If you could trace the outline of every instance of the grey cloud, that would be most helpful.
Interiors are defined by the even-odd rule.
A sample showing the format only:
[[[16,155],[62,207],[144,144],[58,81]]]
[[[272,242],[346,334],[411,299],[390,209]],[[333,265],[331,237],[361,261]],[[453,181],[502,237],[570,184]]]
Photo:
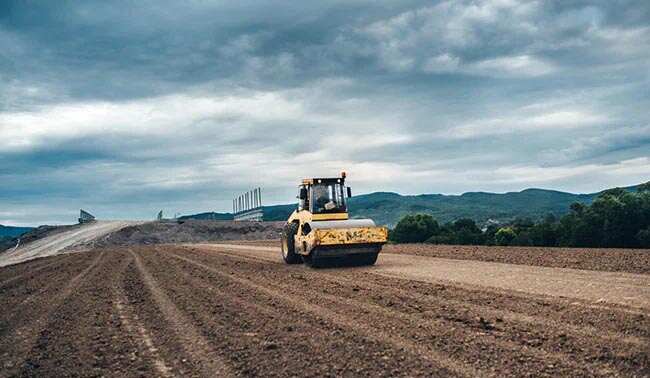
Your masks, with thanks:
[[[650,93],[650,7],[645,1],[607,2],[485,1],[449,2],[409,1],[396,2],[342,1],[300,3],[281,1],[207,2],[142,1],[26,3],[12,0],[0,6],[0,193],[3,208],[0,219],[24,223],[69,219],[71,207],[92,206],[109,217],[147,217],[159,207],[184,212],[228,209],[230,196],[253,185],[264,185],[269,202],[282,203],[293,200],[294,181],[304,175],[337,173],[339,169],[349,169],[357,191],[448,192],[483,190],[513,190],[546,184],[561,189],[600,189],[619,179],[621,186],[639,178],[650,144],[649,117]],[[579,182],[601,165],[613,173],[589,183]],[[24,131],[26,145],[2,138],[14,137]],[[492,180],[482,172],[502,172]],[[105,106],[123,114],[104,114]],[[140,115],[140,108],[154,114]]]

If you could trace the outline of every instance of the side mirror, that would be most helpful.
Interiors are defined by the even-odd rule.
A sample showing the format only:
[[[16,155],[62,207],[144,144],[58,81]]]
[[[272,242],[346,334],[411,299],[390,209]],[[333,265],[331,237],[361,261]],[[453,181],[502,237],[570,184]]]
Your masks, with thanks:
[[[352,192],[350,187],[347,187],[347,196],[348,198],[352,197]]]
[[[306,188],[300,188],[299,199],[304,200],[306,200],[308,195],[307,190]]]

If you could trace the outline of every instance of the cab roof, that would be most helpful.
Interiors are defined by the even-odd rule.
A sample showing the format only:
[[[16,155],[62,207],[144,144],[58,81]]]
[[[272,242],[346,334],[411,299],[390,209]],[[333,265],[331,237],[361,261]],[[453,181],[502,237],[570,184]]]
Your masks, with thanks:
[[[344,183],[345,179],[344,177],[332,177],[328,178],[313,178],[303,179],[302,181],[302,185],[311,185],[315,183],[324,182],[335,182]]]

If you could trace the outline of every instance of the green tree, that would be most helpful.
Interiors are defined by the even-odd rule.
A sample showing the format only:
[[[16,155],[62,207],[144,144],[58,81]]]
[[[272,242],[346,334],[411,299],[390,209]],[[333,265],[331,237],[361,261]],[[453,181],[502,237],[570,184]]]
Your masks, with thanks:
[[[622,188],[618,187],[614,188],[613,188],[602,191],[598,196],[600,198],[608,196],[618,197],[626,193],[626,190]]]
[[[530,230],[530,237],[531,245],[538,246],[543,246],[547,247],[554,246],[558,245],[558,236],[557,225],[554,217],[548,217],[542,222],[534,225]]]
[[[541,221],[536,223],[529,219],[516,219],[509,227],[500,227],[491,224],[483,233],[472,219],[464,218],[441,226],[429,215],[411,215],[404,217],[390,234],[390,240],[397,242],[426,242],[440,244],[481,244],[591,247],[637,247],[650,248],[650,182],[639,186],[638,192],[632,192],[619,188],[610,189],[603,192],[589,205],[581,203],[571,204],[570,212],[558,220],[551,213]]]
[[[422,242],[428,239],[435,234],[439,232],[439,226],[436,220],[432,216],[424,214],[417,214],[415,215],[407,215],[400,220],[389,236],[391,241],[399,243],[411,243]]]
[[[636,247],[640,246],[639,232],[650,225],[650,192],[646,191],[636,192],[629,192],[619,188],[603,191],[589,206],[577,204],[572,205],[571,212],[562,218],[557,229],[558,237],[558,244],[562,246],[593,247]]]
[[[482,244],[482,236],[483,236],[481,231],[473,220],[468,218],[462,218],[457,220],[451,225],[451,229],[453,237],[455,244],[466,245],[471,245]]]
[[[517,236],[514,230],[510,227],[503,227],[498,230],[495,235],[495,241],[496,245],[502,246],[506,246],[511,244],[511,243],[515,238]]]
[[[495,245],[495,236],[498,231],[501,228],[497,225],[495,224],[490,224],[487,228],[483,234],[483,241],[485,245]]]
[[[577,202],[570,205],[570,209],[572,213],[577,214],[579,215],[583,213],[587,207],[585,204],[579,203]]]

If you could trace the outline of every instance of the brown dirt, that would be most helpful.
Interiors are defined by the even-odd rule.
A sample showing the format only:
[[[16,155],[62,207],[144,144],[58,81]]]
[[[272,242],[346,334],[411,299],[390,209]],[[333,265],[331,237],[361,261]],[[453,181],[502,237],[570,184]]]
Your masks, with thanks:
[[[623,306],[595,306],[587,302],[483,288],[471,288],[443,283],[428,283],[374,274],[371,269],[333,269],[316,271],[300,266],[290,266],[249,255],[214,251],[202,248],[164,245],[156,246],[113,247],[101,250],[45,258],[0,269],[0,376],[210,376],[497,376],[650,376],[650,316],[646,312],[630,311]]]
[[[197,220],[149,222],[127,227],[111,234],[107,237],[93,242],[91,247],[146,245],[172,243],[191,243],[236,240],[265,240],[278,238],[285,223],[281,222],[244,222]]]
[[[650,274],[650,249],[615,249],[593,248],[560,248],[476,246],[417,244],[386,244],[381,253],[403,254],[454,259],[504,263],[511,264],[588,270]],[[276,247],[280,245],[280,239],[272,239],[243,242],[237,242],[241,244]]]
[[[650,250],[644,249],[614,249],[519,247],[475,246],[442,245],[420,244],[389,244],[384,247],[383,252],[467,260],[473,260],[513,264],[577,269],[590,270],[650,274]]]

